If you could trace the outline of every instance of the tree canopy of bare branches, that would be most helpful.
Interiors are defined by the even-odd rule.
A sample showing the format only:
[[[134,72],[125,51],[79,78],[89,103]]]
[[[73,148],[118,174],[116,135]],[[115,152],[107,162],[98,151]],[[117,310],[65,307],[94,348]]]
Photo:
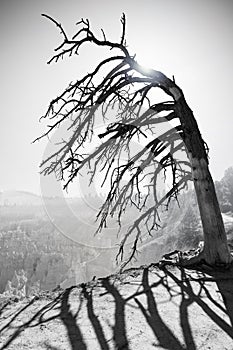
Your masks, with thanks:
[[[204,233],[208,231],[208,226],[217,209],[218,224],[223,225],[216,197],[213,183],[208,167],[207,147],[201,136],[197,123],[191,110],[185,100],[183,92],[173,79],[170,79],[161,72],[143,67],[137,62],[136,56],[129,53],[126,41],[126,21],[124,13],[121,18],[122,32],[118,42],[109,41],[103,29],[97,36],[92,30],[88,19],[82,19],[78,22],[75,34],[70,38],[60,23],[47,15],[42,15],[57,25],[62,37],[62,42],[55,50],[55,55],[50,59],[49,64],[81,53],[81,49],[86,44],[101,48],[109,48],[109,55],[96,65],[95,69],[72,83],[57,97],[51,101],[45,115],[40,117],[49,123],[46,132],[34,141],[50,135],[66,122],[70,133],[69,138],[62,140],[57,150],[46,158],[41,165],[42,173],[46,175],[55,172],[59,180],[63,181],[65,190],[83,169],[87,167],[91,183],[95,175],[101,170],[103,182],[109,181],[109,192],[98,214],[99,230],[107,226],[109,217],[116,217],[120,226],[122,216],[128,205],[135,205],[140,213],[123,237],[120,243],[119,256],[123,257],[124,248],[129,237],[134,234],[134,242],[130,253],[125,262],[128,263],[133,258],[142,235],[142,227],[147,229],[149,234],[158,227],[159,221],[158,208],[162,205],[168,205],[172,198],[176,198],[180,190],[186,187],[189,180],[194,180],[199,207],[202,215],[204,203],[212,201],[211,213],[207,223],[203,213],[202,218]],[[106,125],[105,131],[98,134],[100,141],[92,152],[88,152],[88,144],[92,142],[99,119]],[[158,179],[161,173],[171,179],[171,185],[161,197],[157,190]],[[162,101],[156,101],[153,94],[156,89],[162,91],[167,98]],[[131,145],[136,139],[143,144],[138,151],[133,152]],[[205,188],[209,197],[203,197],[203,176],[205,176],[209,189]],[[220,254],[208,256],[206,249],[206,260],[212,263]],[[224,246],[222,254],[230,259],[228,249]],[[180,152],[187,154],[187,158],[176,156]],[[205,242],[208,249],[209,234],[207,232]],[[163,123],[170,126],[164,129],[160,127]],[[125,161],[121,161],[123,153]],[[225,230],[222,228],[224,239]],[[114,118],[109,118],[110,113]]]

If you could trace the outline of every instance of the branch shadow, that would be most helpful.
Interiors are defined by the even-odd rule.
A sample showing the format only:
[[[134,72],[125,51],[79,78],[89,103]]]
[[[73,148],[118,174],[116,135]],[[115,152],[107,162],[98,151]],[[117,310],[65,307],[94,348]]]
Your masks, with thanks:
[[[208,274],[215,280],[218,287],[219,293],[221,294],[225,307],[225,311],[229,318],[232,328],[233,326],[233,266],[232,264],[228,270],[220,270],[222,269],[208,271]],[[232,337],[232,332],[231,335]]]
[[[27,328],[33,328],[39,325],[47,323],[59,318],[61,319],[66,328],[72,350],[80,349],[82,350],[86,350],[87,348],[83,340],[81,332],[76,322],[77,313],[74,316],[70,310],[70,306],[68,301],[69,295],[73,287],[66,290],[55,298],[52,302],[50,302],[43,307],[37,312],[26,322],[17,327],[13,334],[9,338],[6,342],[0,349],[7,349],[16,338]],[[1,330],[1,332],[8,328],[10,328],[13,321],[15,321],[17,317],[29,308],[38,298],[37,297],[33,299],[14,316]],[[60,312],[53,316],[46,318],[46,315],[50,310],[60,309]],[[48,348],[55,348],[47,343],[44,345]],[[59,305],[59,307],[56,306]]]
[[[0,310],[0,317],[1,315],[5,309],[6,309],[9,304],[10,306],[10,301],[6,301],[8,302],[2,303]]]
[[[88,316],[91,322],[92,326],[94,330],[101,349],[104,350],[109,350],[109,348],[108,343],[106,339],[101,325],[97,315],[95,314],[93,304],[93,297],[92,288],[89,292],[87,289],[87,286],[84,284],[82,284],[82,292],[87,302],[87,310]]]
[[[60,314],[60,318],[63,322],[67,330],[67,332],[72,350],[81,349],[79,350],[84,350],[88,349],[83,339],[83,336],[79,327],[76,321],[77,314],[75,315],[72,313],[70,309],[69,298],[70,293],[74,287],[65,290],[61,299],[61,305],[60,310],[61,310]]]
[[[0,334],[4,331],[11,328],[17,328],[5,343],[0,349],[0,350],[7,349],[16,338],[20,336],[20,335],[25,329],[30,327],[34,327],[36,325],[32,325],[34,321],[44,313],[52,308],[58,303],[58,298],[60,297],[55,298],[54,300],[43,307],[37,312],[34,314],[32,318],[27,321],[16,327],[13,327],[12,324],[19,316],[22,316],[23,312],[24,312],[39,298],[35,297],[32,300],[17,312],[6,325],[1,328],[0,333]]]
[[[4,330],[11,327],[11,325],[17,318],[19,316],[35,302],[36,298],[33,298],[32,300],[17,312],[14,315],[1,329],[0,327],[0,336],[3,331],[4,333]],[[5,305],[1,310],[1,314],[3,313],[5,306],[6,308],[6,303]],[[9,304],[8,302],[7,304]]]
[[[151,288],[150,288],[148,276],[148,268],[145,268],[143,272],[142,283],[143,288],[147,298],[147,308],[145,308],[139,300],[135,296],[134,299],[140,309],[148,324],[151,328],[155,336],[159,343],[158,345],[166,349],[177,350],[184,350],[184,348],[176,337],[163,320],[159,314],[156,302]],[[160,282],[162,283],[162,278]]]
[[[110,283],[109,279],[107,278],[106,278],[102,280],[102,284],[105,289],[106,289],[107,293],[111,294],[114,299],[115,305],[115,323],[113,327],[113,339],[115,344],[115,348],[118,349],[125,350],[129,349],[129,345],[126,332],[125,315],[125,305],[126,303],[116,287],[115,287],[113,283]]]
[[[186,314],[185,310],[188,304],[195,303],[201,307],[201,308],[212,321],[217,325],[229,336],[233,339],[233,330],[232,326],[233,312],[233,275],[228,275],[228,272],[221,273],[214,271],[205,271],[201,270],[199,274],[199,278],[190,279],[190,278],[186,273],[186,269],[180,268],[181,272],[181,276],[180,280],[175,274],[165,268],[164,269],[167,275],[180,287],[182,295],[186,294],[187,302],[184,302],[183,297],[180,306],[180,313],[183,324],[182,326],[185,339],[190,339],[190,335],[189,324]],[[216,283],[222,296],[224,303],[226,308],[224,309],[222,305],[215,300],[208,289],[206,282]],[[212,304],[227,315],[231,321],[231,326],[213,310],[203,299],[205,299],[200,295],[203,290],[206,296]],[[200,288],[198,293],[195,293],[191,284],[191,280],[195,281],[199,284]],[[192,342],[191,346],[194,346],[194,343]],[[210,279],[210,274],[212,276]],[[231,290],[229,289],[231,286]]]
[[[194,272],[196,277],[186,269],[180,269],[180,274],[169,268],[164,267],[160,270],[152,265],[141,270],[138,276],[137,283],[132,278],[127,281],[121,280],[120,288],[116,284],[114,278],[110,277],[104,278],[92,283],[81,284],[78,288],[77,299],[78,311],[72,311],[71,293],[76,287],[69,288],[61,293],[53,300],[42,307],[25,322],[21,322],[20,325],[15,326],[14,322],[26,312],[38,298],[33,299],[21,309],[1,328],[1,332],[14,329],[0,350],[7,349],[26,328],[31,328],[57,320],[60,320],[65,327],[70,349],[74,350],[78,349],[83,350],[89,349],[83,324],[83,317],[78,317],[81,310],[86,314],[95,335],[96,340],[101,350],[109,350],[114,344],[114,349],[129,350],[131,342],[127,333],[126,306],[135,307],[140,318],[154,335],[154,345],[169,350],[197,350],[197,346],[190,321],[189,312],[190,306],[196,304],[203,310],[207,317],[217,324],[225,333],[233,339],[233,331],[232,327],[233,317],[233,277],[232,270],[226,273],[220,272],[205,273],[201,272]],[[159,306],[160,300],[156,298],[157,288],[160,288],[159,293],[165,293],[170,298],[166,302],[178,299],[178,320],[182,335],[182,340],[168,324],[168,316],[164,317]],[[100,317],[101,310],[98,306],[99,298],[106,295],[111,295],[114,305],[113,310],[114,321],[111,327],[111,339],[107,339],[105,327]],[[217,301],[211,293],[211,289],[207,286],[209,282],[216,283],[224,303]],[[218,314],[218,310],[229,317],[230,324]],[[128,284],[126,297],[122,295],[121,288]],[[47,349],[59,349],[46,341],[45,345]],[[96,286],[101,287],[102,293],[94,293]],[[72,294],[72,300],[76,300],[76,294]],[[126,277],[131,273],[125,272]],[[151,274],[155,275],[151,281]],[[1,310],[3,315],[5,306]],[[195,280],[195,289],[192,285]],[[165,309],[167,304],[162,304]]]
[[[51,345],[47,342],[45,342],[44,345],[47,350],[61,350],[59,348]]]
[[[185,343],[188,349],[192,350],[196,350],[196,347],[189,321],[188,311],[188,307],[194,302],[192,298],[190,298],[190,296],[185,293],[184,287],[181,283],[180,287],[182,299],[179,307],[180,309],[180,324],[183,331],[183,332]],[[184,280],[185,276],[184,277],[185,273],[182,269],[181,276],[182,274],[182,280]]]
[[[226,280],[225,279],[221,279],[217,281],[217,285],[222,296],[226,309],[228,315],[231,322],[232,328],[233,326],[233,278]],[[233,336],[232,337],[233,339]]]

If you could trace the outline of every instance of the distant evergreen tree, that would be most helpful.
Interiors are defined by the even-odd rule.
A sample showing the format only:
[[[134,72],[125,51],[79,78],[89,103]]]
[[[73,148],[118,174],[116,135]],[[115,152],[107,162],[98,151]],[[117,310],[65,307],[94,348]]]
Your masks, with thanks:
[[[230,211],[233,212],[233,167],[230,167],[225,171],[224,176],[220,181],[216,181],[215,185],[218,198],[220,205],[221,210],[224,214],[225,213]]]
[[[233,211],[233,167],[230,167],[225,171],[224,176],[222,180],[224,189],[224,198],[227,203],[229,203],[230,207],[230,210]]]
[[[178,238],[177,246],[181,249],[185,249],[193,247],[197,247],[201,238],[201,234],[202,234],[200,217],[198,214],[198,210],[197,206],[193,206],[192,203],[190,203],[182,219],[178,229],[179,233],[178,234],[179,240]]]

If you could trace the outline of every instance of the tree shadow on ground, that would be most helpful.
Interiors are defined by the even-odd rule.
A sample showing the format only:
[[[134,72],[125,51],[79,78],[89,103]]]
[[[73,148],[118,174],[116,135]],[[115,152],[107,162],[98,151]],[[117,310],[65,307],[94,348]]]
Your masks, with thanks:
[[[231,278],[227,278],[223,276],[216,276],[216,282],[223,299],[223,301],[225,305],[226,311],[229,317],[231,322],[231,326],[233,327],[233,269],[231,269]]]
[[[185,269],[181,269],[181,279],[179,279],[173,274],[170,271],[166,270],[167,275],[173,279],[176,284],[180,286],[189,298],[190,302],[198,304],[209,318],[213,320],[222,330],[232,338],[233,338],[233,330],[232,326],[233,314],[233,273],[232,269],[223,272],[211,269],[205,270],[206,272],[200,271],[198,278],[192,278],[188,277]],[[225,308],[218,302],[214,298],[209,291],[208,288],[207,282],[212,282],[217,284],[219,290],[218,290],[225,304]],[[231,322],[231,326],[217,314],[204,300],[201,296],[201,292],[204,292],[206,296],[212,304],[214,306],[218,308],[226,314]],[[198,283],[200,287],[198,294],[194,292],[191,281],[194,281]]]
[[[10,301],[8,301],[6,302],[1,304],[0,309],[0,317],[1,315],[9,304],[10,304]]]
[[[72,350],[78,349],[82,350],[86,350],[87,348],[82,335],[80,328],[77,323],[76,320],[78,313],[78,312],[74,315],[70,309],[69,298],[70,293],[73,288],[68,288],[63,294],[61,300],[61,304],[60,309],[61,311],[59,315],[60,318],[63,322],[66,328],[70,343],[71,347]]]
[[[103,331],[103,329],[97,315],[95,313],[93,303],[93,291],[92,289],[88,290],[85,284],[82,284],[82,292],[84,296],[87,301],[87,310],[88,316],[91,322],[92,326],[94,330],[101,349],[106,350],[110,349],[109,348],[109,346]]]
[[[147,298],[147,305],[145,308],[142,304],[135,296],[134,300],[138,305],[149,326],[150,326],[160,346],[166,349],[181,350],[185,348],[181,345],[179,341],[160,316],[156,302],[153,292],[153,288],[150,287],[148,275],[148,269],[144,269],[143,273],[142,282],[143,288]],[[162,283],[162,280],[159,281]]]
[[[233,327],[233,265],[231,265],[231,267],[226,271],[220,269],[216,270],[215,270],[210,269],[207,274],[212,277],[213,281],[215,281],[217,285],[220,294],[221,294],[223,302],[224,302],[225,310],[226,313],[229,317],[230,322],[232,327]],[[232,337],[232,332],[230,332],[230,333]]]
[[[191,305],[198,305],[206,316],[210,319],[229,336],[233,339],[233,273],[232,269],[226,272],[206,271],[193,272],[182,268],[178,274],[177,269],[167,268],[159,269],[152,266],[140,270],[132,269],[116,277],[108,277],[76,287],[72,287],[59,294],[56,298],[41,308],[25,322],[21,322],[19,326],[14,324],[18,318],[22,319],[23,314],[33,305],[38,298],[33,299],[6,322],[0,330],[0,334],[10,332],[0,350],[5,349],[11,346],[24,330],[32,328],[58,320],[63,324],[66,330],[66,335],[69,341],[70,349],[74,350],[79,349],[83,350],[91,349],[85,330],[84,324],[88,321],[100,349],[105,350],[112,348],[124,350],[131,349],[131,335],[127,328],[128,321],[127,308],[134,307],[137,311],[137,315],[154,335],[154,342],[150,345],[170,350],[194,350],[198,349],[193,333],[188,310]],[[155,295],[160,287],[168,297],[166,302],[179,300],[178,307],[178,321],[183,337],[177,336],[159,307],[160,301]],[[111,305],[113,324],[108,320],[104,320],[104,311],[97,308],[98,300],[103,300],[106,296],[111,297]],[[210,283],[216,283],[223,302],[216,300],[215,296],[211,294]],[[44,346],[48,349],[59,349],[45,341]],[[131,285],[126,295],[122,291],[126,285]],[[137,271],[137,284],[134,280],[132,271]],[[106,324],[110,325],[111,337],[106,331]],[[229,317],[229,323],[219,315],[224,314]],[[76,312],[72,306],[74,300],[78,306]],[[83,313],[81,317],[79,312],[85,312],[86,318],[84,323]],[[4,317],[5,306],[1,310]],[[166,303],[162,307],[166,308]]]

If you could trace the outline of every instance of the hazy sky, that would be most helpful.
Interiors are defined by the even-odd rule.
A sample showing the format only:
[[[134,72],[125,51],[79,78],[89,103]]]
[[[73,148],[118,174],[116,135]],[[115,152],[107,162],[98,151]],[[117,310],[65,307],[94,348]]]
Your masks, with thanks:
[[[140,63],[162,71],[170,77],[174,75],[178,84],[182,88],[198,122],[203,136],[210,148],[210,164],[214,179],[222,177],[224,169],[233,164],[232,150],[233,146],[233,118],[231,109],[233,73],[233,1],[198,0],[152,0],[95,1],[85,0],[0,0],[0,36],[1,40],[0,71],[0,87],[1,109],[0,140],[1,160],[0,189],[18,189],[39,192],[39,168],[46,142],[31,145],[31,141],[45,130],[45,125],[39,124],[38,119],[44,113],[49,102],[72,80],[89,70],[88,64],[95,64],[93,57],[85,57],[81,55],[73,60],[68,59],[57,64],[47,65],[46,63],[53,54],[53,49],[60,43],[60,37],[57,29],[40,14],[49,14],[64,24],[65,29],[72,34],[76,30],[74,25],[81,17],[89,18],[93,27],[97,30],[103,28],[110,39],[118,40],[120,33],[120,15],[125,11],[127,18],[127,41],[131,54],[136,53]]]

